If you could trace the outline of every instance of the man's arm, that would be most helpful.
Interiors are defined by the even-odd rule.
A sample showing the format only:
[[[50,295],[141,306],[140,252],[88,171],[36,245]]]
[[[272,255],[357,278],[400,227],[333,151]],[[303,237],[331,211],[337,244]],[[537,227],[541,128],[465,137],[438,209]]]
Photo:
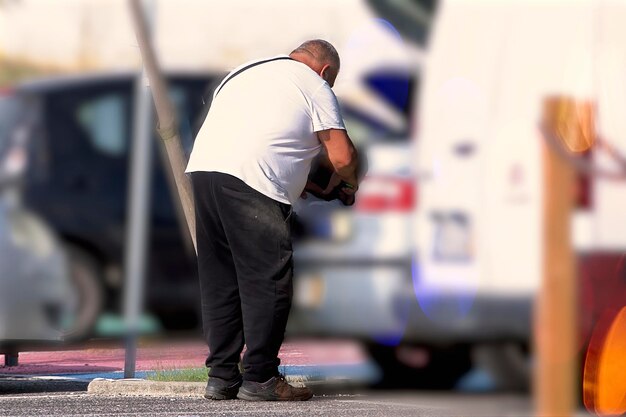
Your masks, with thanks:
[[[325,148],[329,159],[337,176],[349,186],[341,189],[347,194],[354,194],[358,187],[357,171],[359,160],[357,151],[345,130],[341,129],[329,129],[317,132],[318,137],[320,141]]]

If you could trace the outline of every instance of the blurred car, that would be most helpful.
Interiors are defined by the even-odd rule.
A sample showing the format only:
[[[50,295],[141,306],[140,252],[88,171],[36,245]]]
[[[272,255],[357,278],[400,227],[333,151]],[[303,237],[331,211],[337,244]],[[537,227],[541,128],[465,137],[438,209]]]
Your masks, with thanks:
[[[2,92],[2,105],[10,103],[14,110],[2,127],[8,131],[22,130],[28,132],[25,139],[26,167],[22,178],[23,198],[26,206],[44,219],[59,235],[69,259],[73,286],[78,295],[79,313],[68,336],[83,337],[90,334],[102,310],[120,311],[127,197],[131,139],[136,73],[108,74],[55,77],[31,81]],[[149,253],[147,279],[147,309],[156,314],[166,328],[195,328],[199,324],[195,255],[184,239],[162,166],[156,137],[152,160]],[[181,118],[181,129],[185,150],[190,152],[194,130],[193,123],[205,107],[205,92],[216,79],[215,75],[173,74],[169,77],[170,92]]]
[[[0,288],[0,352],[5,352],[5,363],[11,364],[11,354],[15,355],[15,344],[27,341],[58,341],[62,339],[64,325],[73,317],[73,300],[63,251],[59,247],[57,238],[43,220],[22,206],[21,177],[25,168],[25,152],[24,145],[27,132],[23,129],[12,129],[22,119],[17,116],[18,108],[15,103],[0,96]]]
[[[59,247],[57,238],[47,225],[38,217],[0,196],[0,284],[2,288],[0,292],[0,352],[8,345],[30,341],[62,341],[64,327],[73,316],[73,299],[66,266],[65,254]]]

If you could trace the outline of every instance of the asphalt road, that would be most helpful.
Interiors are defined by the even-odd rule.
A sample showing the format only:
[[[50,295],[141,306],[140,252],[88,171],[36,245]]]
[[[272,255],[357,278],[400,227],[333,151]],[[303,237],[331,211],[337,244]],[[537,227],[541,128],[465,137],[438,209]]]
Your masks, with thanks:
[[[218,416],[353,416],[363,417],[378,416],[384,417],[395,416],[531,416],[529,398],[522,396],[466,396],[451,394],[439,394],[419,392],[366,392],[359,394],[315,396],[311,401],[296,403],[279,402],[211,401],[202,398],[98,396],[80,392],[65,393],[9,394],[0,396],[0,416],[143,416],[179,416],[184,417],[213,415]]]

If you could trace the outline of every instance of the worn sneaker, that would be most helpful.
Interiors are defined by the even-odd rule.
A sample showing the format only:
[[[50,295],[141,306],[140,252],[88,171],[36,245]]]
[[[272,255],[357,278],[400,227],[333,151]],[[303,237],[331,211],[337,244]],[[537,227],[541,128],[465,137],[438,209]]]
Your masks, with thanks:
[[[223,400],[236,399],[239,390],[242,384],[242,379],[240,378],[234,381],[229,381],[222,379],[213,377],[209,377],[204,397],[208,399],[217,400]]]
[[[263,383],[248,381],[244,381],[240,389],[237,398],[250,401],[306,401],[313,397],[313,393],[309,388],[303,387],[301,388],[292,386],[286,382],[284,376],[280,376],[274,377]]]

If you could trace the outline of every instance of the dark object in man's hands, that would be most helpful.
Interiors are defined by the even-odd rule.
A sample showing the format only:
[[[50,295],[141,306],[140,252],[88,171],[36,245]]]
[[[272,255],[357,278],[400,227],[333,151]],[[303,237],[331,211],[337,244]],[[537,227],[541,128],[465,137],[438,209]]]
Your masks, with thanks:
[[[344,190],[346,188],[354,189],[355,187],[343,181],[338,185],[329,193],[327,195],[328,198],[327,201],[337,199],[341,201],[343,205],[348,206],[352,206],[355,202],[355,195],[346,193]]]

